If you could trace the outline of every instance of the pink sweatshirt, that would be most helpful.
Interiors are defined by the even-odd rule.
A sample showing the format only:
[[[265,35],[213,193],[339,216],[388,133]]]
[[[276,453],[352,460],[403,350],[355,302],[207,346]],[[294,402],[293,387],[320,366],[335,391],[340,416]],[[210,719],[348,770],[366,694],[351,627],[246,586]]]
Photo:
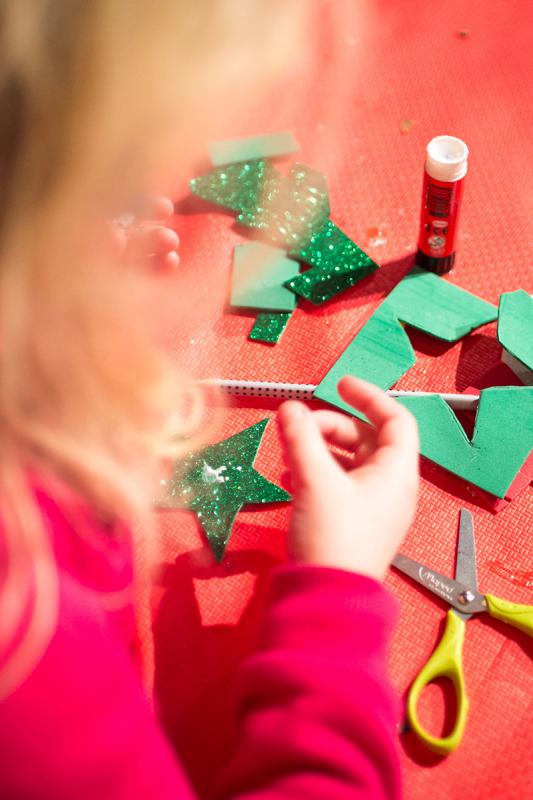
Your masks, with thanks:
[[[339,570],[291,565],[273,571],[270,597],[257,647],[241,666],[239,714],[240,742],[232,761],[211,795],[219,800],[238,798],[252,800],[350,800],[400,797],[400,782],[395,740],[396,702],[385,675],[385,654],[396,612],[395,603],[381,585],[367,578]],[[119,610],[105,607],[102,597],[127,598],[133,573],[127,537],[112,538],[80,505],[60,506],[42,491],[37,496],[51,533],[60,572],[60,605],[57,631],[33,672],[0,706],[0,799],[11,800],[188,800],[195,795],[179,762],[152,713],[142,689],[134,656],[134,628],[131,602]]]

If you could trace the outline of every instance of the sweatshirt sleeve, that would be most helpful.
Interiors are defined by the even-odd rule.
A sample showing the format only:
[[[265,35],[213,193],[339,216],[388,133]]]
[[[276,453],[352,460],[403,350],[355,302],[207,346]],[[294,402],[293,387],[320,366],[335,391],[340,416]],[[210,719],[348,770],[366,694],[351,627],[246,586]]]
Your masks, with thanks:
[[[27,679],[0,704],[0,797],[4,800],[155,800],[192,800],[193,793],[152,713],[128,649],[91,596],[67,575],[62,574],[60,580],[60,605],[57,629],[46,651]]]
[[[213,796],[218,800],[254,800],[394,798],[398,795],[398,769],[393,743],[395,711],[393,699],[385,677],[385,652],[395,608],[382,586],[366,578],[341,571],[306,567],[287,567],[276,571],[259,647],[242,665],[241,732],[240,745],[223,785]],[[49,646],[30,676],[0,706],[0,795],[3,800],[71,800],[192,800],[193,792],[149,708],[128,651],[91,598],[68,576],[62,575],[59,625]]]
[[[386,675],[386,651],[397,614],[396,604],[386,590],[373,579],[336,569],[292,565],[281,568],[273,575],[270,600],[258,647],[245,663],[241,673],[239,713],[240,741],[234,758],[224,778],[223,787],[215,796],[221,800],[289,800],[293,798],[349,800],[391,800],[400,796],[399,764],[395,748],[395,727],[397,719],[397,703]]]

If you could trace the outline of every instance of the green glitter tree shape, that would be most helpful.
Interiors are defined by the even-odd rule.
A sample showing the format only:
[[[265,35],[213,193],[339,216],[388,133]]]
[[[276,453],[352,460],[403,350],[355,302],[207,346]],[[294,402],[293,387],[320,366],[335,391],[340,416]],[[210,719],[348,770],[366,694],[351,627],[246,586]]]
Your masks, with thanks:
[[[210,446],[197,453],[192,453],[186,458],[166,484],[167,494],[161,505],[165,507],[185,507],[196,513],[217,561],[222,560],[236,516],[244,505],[288,502],[291,498],[287,492],[262,476],[253,466],[268,420],[265,419],[217,444]]]
[[[330,207],[326,181],[322,174],[302,164],[295,164],[286,177],[262,158],[216,168],[190,182],[191,191],[197,196],[236,212],[238,223],[257,230],[272,243],[286,248],[289,256],[310,265],[311,269],[286,281],[284,285],[295,293],[318,305],[337,295],[377,269],[378,265],[329,219]]]

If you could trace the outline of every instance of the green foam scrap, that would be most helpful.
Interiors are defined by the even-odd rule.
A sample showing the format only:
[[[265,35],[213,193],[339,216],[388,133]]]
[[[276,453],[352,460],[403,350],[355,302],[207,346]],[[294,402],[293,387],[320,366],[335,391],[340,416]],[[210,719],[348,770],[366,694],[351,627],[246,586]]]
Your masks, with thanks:
[[[417,420],[420,438],[420,451],[424,456],[467,481],[502,499],[533,448],[533,387],[497,387],[481,391],[472,440],[469,440],[451,407],[440,396],[400,397],[397,401],[410,410]]]
[[[518,290],[513,292],[505,293],[500,296],[497,333],[500,344],[516,359],[529,369],[533,371],[533,298],[525,290]]]
[[[278,342],[286,327],[293,313],[292,312],[263,312],[259,313],[248,337],[250,340],[274,344]]]
[[[333,365],[315,391],[315,396],[345,410],[350,410],[337,393],[337,384],[344,375],[351,374],[367,380],[386,390],[395,384],[416,362],[416,357],[402,323],[406,323],[434,337],[451,342],[458,340],[475,328],[496,319],[496,307],[434,274],[415,267],[389,294]]]
[[[209,144],[209,152],[211,160],[214,166],[223,166],[231,163],[282,156],[297,152],[300,148],[294,134],[288,131],[250,137],[213,142]]]
[[[321,227],[313,233],[309,241],[302,247],[288,250],[290,255],[311,265],[311,269],[299,275],[294,276],[284,284],[297,294],[317,305],[321,304],[354,285],[377,269],[378,265],[341,230],[328,218]]]
[[[256,242],[236,246],[234,250],[231,296],[231,303],[232,307],[261,309],[275,311],[292,311],[296,304],[296,296],[283,286],[284,282],[298,268],[298,264],[287,257],[284,250]]]

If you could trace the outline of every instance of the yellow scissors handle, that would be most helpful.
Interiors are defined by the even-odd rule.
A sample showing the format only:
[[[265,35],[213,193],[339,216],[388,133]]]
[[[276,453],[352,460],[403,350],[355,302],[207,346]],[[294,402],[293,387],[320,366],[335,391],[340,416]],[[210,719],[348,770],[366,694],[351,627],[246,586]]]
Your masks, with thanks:
[[[465,728],[469,703],[466,695],[462,665],[462,651],[465,628],[465,621],[451,610],[447,614],[445,630],[437,647],[414,681],[409,691],[407,701],[407,715],[411,729],[429,749],[441,755],[447,755],[458,747],[462,738]],[[417,715],[417,707],[421,692],[430,683],[436,679],[442,677],[449,679],[453,684],[455,691],[457,703],[457,714],[453,730],[448,736],[440,738],[432,735],[422,727]]]
[[[501,599],[489,594],[485,595],[488,612],[491,616],[519,629],[528,636],[533,637],[533,606],[514,603]]]

